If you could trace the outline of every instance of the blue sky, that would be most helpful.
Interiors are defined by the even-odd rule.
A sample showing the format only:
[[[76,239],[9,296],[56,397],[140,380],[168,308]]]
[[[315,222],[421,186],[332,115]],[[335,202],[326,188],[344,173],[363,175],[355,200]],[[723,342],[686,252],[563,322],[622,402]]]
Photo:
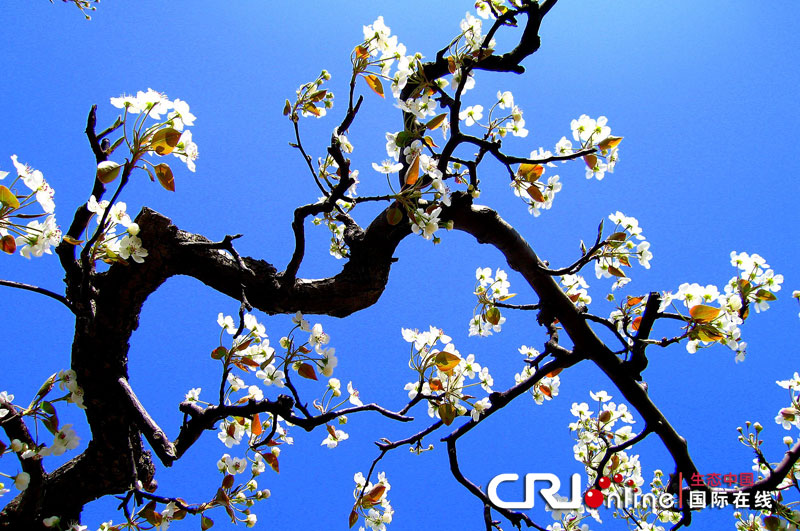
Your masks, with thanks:
[[[503,146],[522,156],[541,146],[550,149],[580,114],[607,115],[613,134],[624,136],[618,168],[601,182],[585,180],[581,163],[558,168],[564,187],[551,210],[534,219],[510,191],[502,168],[486,165],[481,202],[498,210],[551,265],[569,264],[577,257],[579,241],[593,239],[598,222],[617,209],[638,219],[655,255],[650,270],[634,267],[627,294],[676,289],[683,282],[721,285],[736,273],[729,265],[730,250],[760,253],[785,280],[779,299],[767,313],[752,316],[742,330],[750,349],[746,362],[736,365],[728,348],[714,347],[691,355],[681,346],[651,352],[646,378],[652,398],[686,439],[701,472],[749,471],[752,455],[736,441],[736,427],[748,420],[761,420],[772,461],[780,459],[784,430],[771,421],[789,396],[773,383],[797,371],[798,305],[789,294],[800,287],[795,229],[800,223],[793,125],[798,122],[796,5],[788,1],[742,4],[621,0],[614,2],[560,2],[543,22],[541,51],[526,60],[524,76],[481,73],[464,103],[490,105],[497,90],[511,90],[525,115],[528,138],[508,140]],[[89,106],[98,104],[99,125],[111,123],[117,115],[108,98],[150,87],[188,102],[197,119],[192,131],[200,153],[195,174],[177,167],[174,195],[138,174],[122,197],[133,214],[144,204],[170,217],[181,228],[218,240],[226,234],[243,233],[236,249],[284,268],[293,249],[290,221],[295,207],[318,199],[299,155],[288,146],[293,130],[280,111],[297,87],[327,68],[337,100],[328,120],[303,121],[304,141],[315,157],[322,152],[344,108],[350,51],[362,38],[362,27],[380,15],[409,50],[431,57],[454,35],[471,2],[338,2],[334,9],[312,1],[299,10],[285,3],[154,2],[104,2],[88,23],[74,8],[39,2],[4,2],[0,10],[12,26],[2,37],[0,100],[0,170],[11,171],[10,154],[40,170],[56,191],[56,215],[63,227],[91,190],[94,160],[83,133]],[[520,368],[519,345],[541,345],[545,337],[528,314],[509,314],[503,333],[483,339],[466,337],[474,303],[474,273],[477,266],[508,269],[499,253],[453,231],[436,247],[418,237],[402,242],[386,292],[376,306],[343,320],[310,316],[325,325],[340,361],[335,376],[355,383],[364,398],[397,410],[406,401],[403,385],[412,379],[400,328],[443,327],[462,353],[472,353],[492,370],[497,388],[509,387]],[[234,314],[239,304],[187,278],[173,278],[148,300],[130,347],[131,384],[164,430],[174,437],[182,419],[177,407],[189,387],[216,388],[220,368],[207,355],[218,343],[217,312]],[[282,451],[281,474],[261,477],[274,496],[256,509],[260,522],[288,529],[343,528],[352,502],[352,475],[368,468],[376,453],[372,440],[402,438],[422,429],[429,418],[421,408],[414,426],[396,426],[371,414],[354,415],[346,426],[351,438],[332,451],[319,445],[325,434],[294,431],[295,445]],[[462,470],[481,485],[500,472],[557,472],[564,477],[583,468],[572,459],[569,407],[602,388],[617,396],[599,371],[584,364],[562,374],[561,395],[540,407],[525,397],[475,430],[461,444]],[[40,296],[3,289],[0,305],[6,317],[0,385],[24,403],[50,373],[68,366],[73,320],[64,308]],[[481,505],[449,475],[444,447],[432,438],[437,450],[416,457],[399,448],[377,467],[389,477],[395,518],[389,529],[416,529],[422,525],[481,530]],[[384,133],[402,127],[399,111],[361,86],[366,105],[350,132],[363,195],[385,193],[385,182],[370,165],[385,158]],[[218,478],[214,463],[226,449],[211,432],[182,461],[159,474],[160,493],[198,502],[213,496]],[[0,277],[62,290],[62,273],[54,256],[29,261],[18,256],[1,259]],[[328,255],[328,235],[322,228],[309,229],[308,252],[299,275],[314,279],[337,273],[342,264]],[[668,455],[654,439],[637,446],[646,471],[672,468]],[[94,529],[105,519],[121,520],[112,500],[87,506],[85,523]],[[275,341],[292,327],[288,316],[261,317]],[[697,528],[731,520],[726,510],[698,514]],[[536,302],[519,277],[510,276],[516,303]],[[587,273],[594,299],[600,302],[611,284]],[[85,443],[89,435],[78,411],[66,413]],[[355,218],[366,224],[378,210],[367,206]],[[537,505],[533,518],[545,526],[550,520]],[[189,519],[171,528],[196,529],[199,523]],[[5,458],[0,470],[12,473],[17,464]],[[592,312],[606,316],[611,308],[597,303]],[[212,515],[220,529],[226,516]]]

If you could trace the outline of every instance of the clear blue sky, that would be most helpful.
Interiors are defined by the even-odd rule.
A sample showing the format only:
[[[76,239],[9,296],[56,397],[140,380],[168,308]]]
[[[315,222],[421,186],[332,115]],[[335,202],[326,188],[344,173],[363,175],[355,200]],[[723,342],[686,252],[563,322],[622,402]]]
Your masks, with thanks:
[[[552,265],[568,264],[577,257],[579,240],[592,240],[598,222],[616,209],[638,219],[655,255],[650,271],[636,267],[627,294],[676,289],[681,282],[723,285],[735,272],[729,265],[730,250],[760,253],[785,280],[779,301],[765,314],[751,316],[743,329],[750,356],[737,366],[729,349],[717,347],[689,355],[682,346],[651,352],[646,378],[654,401],[687,440],[701,473],[749,471],[752,455],[736,441],[736,427],[751,419],[764,423],[770,459],[779,461],[784,430],[771,421],[789,396],[773,383],[797,371],[798,309],[790,290],[800,289],[796,228],[800,225],[793,125],[798,122],[797,4],[786,0],[766,3],[618,1],[580,2],[562,0],[543,21],[541,51],[524,62],[528,73],[519,77],[480,73],[465,103],[490,106],[497,90],[512,90],[531,135],[504,143],[523,156],[541,145],[550,150],[580,114],[607,115],[613,133],[625,137],[617,170],[601,182],[585,180],[581,163],[558,168],[564,187],[551,210],[534,219],[508,189],[507,176],[498,168],[484,170],[482,202],[498,209]],[[8,24],[0,40],[0,170],[12,171],[11,154],[41,170],[56,191],[57,218],[64,227],[91,190],[95,161],[82,132],[90,106],[97,103],[100,126],[117,117],[108,98],[150,87],[188,102],[197,119],[192,131],[200,153],[195,174],[176,167],[174,195],[138,174],[123,196],[133,214],[144,204],[170,217],[180,228],[216,239],[239,232],[238,251],[284,268],[294,247],[290,224],[293,209],[318,197],[298,154],[288,146],[293,130],[280,111],[297,87],[328,68],[337,100],[328,120],[304,122],[305,140],[314,157],[321,154],[344,107],[351,49],[362,40],[362,27],[381,15],[407,48],[431,58],[455,33],[471,2],[337,2],[335,6],[242,0],[235,2],[103,2],[89,23],[71,6],[19,0],[4,2],[0,10]],[[408,238],[399,248],[386,293],[375,306],[345,320],[309,317],[325,324],[340,361],[335,376],[354,381],[363,398],[397,410],[407,400],[402,386],[412,379],[400,327],[439,326],[452,336],[458,349],[490,367],[498,390],[510,386],[522,365],[516,348],[545,341],[529,314],[509,314],[504,331],[487,339],[467,338],[476,266],[509,269],[496,251],[480,246],[464,234],[447,233],[436,248],[420,238]],[[164,430],[174,438],[181,421],[177,405],[191,387],[216,388],[220,370],[208,354],[218,343],[217,312],[235,314],[238,304],[187,278],[172,278],[147,302],[130,346],[131,384]],[[353,473],[367,470],[376,453],[372,440],[403,438],[425,427],[428,417],[421,408],[414,426],[396,426],[369,413],[350,417],[350,438],[333,451],[319,445],[325,433],[292,431],[296,444],[281,453],[281,474],[260,477],[273,498],[255,508],[260,523],[285,529],[344,528],[352,501]],[[601,372],[585,365],[563,373],[560,396],[541,407],[524,397],[461,440],[462,470],[481,485],[500,472],[582,472],[572,457],[569,407],[602,387],[619,399]],[[5,288],[0,294],[4,328],[1,387],[25,403],[50,373],[68,367],[73,320],[55,301]],[[417,457],[399,448],[377,467],[390,478],[395,531],[430,526],[482,530],[482,506],[449,475],[444,447],[433,437],[437,450]],[[385,182],[370,165],[385,158],[384,133],[401,128],[399,111],[363,87],[365,108],[350,131],[363,194],[385,193]],[[199,502],[212,497],[219,479],[214,463],[227,450],[211,432],[179,464],[159,472],[160,494]],[[17,256],[0,259],[0,277],[62,290],[62,273],[54,256],[29,261]],[[309,228],[308,253],[299,275],[312,279],[335,274],[342,265],[327,254],[327,232]],[[648,478],[654,468],[672,469],[671,461],[654,439],[637,446]],[[87,506],[85,523],[93,530],[104,520],[121,521],[112,499]],[[697,516],[696,528],[733,526],[727,511],[708,511]],[[291,328],[289,316],[262,317],[275,342]],[[519,277],[510,276],[517,303],[536,302]],[[594,298],[600,302],[610,284],[587,274]],[[89,433],[75,409],[69,414],[85,444]],[[170,527],[195,530],[200,523],[189,518]],[[355,219],[366,224],[377,210],[366,207]],[[538,505],[532,516],[543,526],[551,522]],[[13,473],[18,465],[6,457],[0,470]],[[224,529],[224,512],[209,515]],[[604,316],[611,310],[599,303],[592,311]]]

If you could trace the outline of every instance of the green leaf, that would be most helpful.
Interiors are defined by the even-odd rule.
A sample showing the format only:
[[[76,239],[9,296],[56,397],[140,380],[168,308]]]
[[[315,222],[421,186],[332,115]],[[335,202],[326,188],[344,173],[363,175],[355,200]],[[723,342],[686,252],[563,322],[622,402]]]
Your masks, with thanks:
[[[447,117],[447,112],[436,116],[426,123],[426,128],[429,130],[434,130],[440,127]]]
[[[178,144],[182,133],[174,128],[165,128],[157,131],[153,136],[150,142],[150,148],[159,155],[163,156],[171,153]]]
[[[543,174],[545,169],[544,166],[537,164],[531,164],[525,163],[520,165],[517,174],[527,181],[532,183],[538,180]]]
[[[438,411],[441,418],[444,424],[449,426],[454,420],[456,416],[456,410],[454,406],[448,402],[445,402],[438,407]]]
[[[124,135],[123,137],[118,138],[109,148],[105,150],[106,155],[111,155],[122,143],[125,139]]]
[[[41,409],[46,413],[52,415],[56,413],[56,411],[54,407],[51,402],[47,401],[43,401],[41,404]]]
[[[763,301],[774,301],[778,298],[771,292],[765,289],[758,289],[755,295],[758,300]]]
[[[303,107],[303,111],[307,112],[314,115],[318,117],[322,115],[321,114],[320,110],[312,103],[306,103]]]
[[[15,195],[7,187],[0,185],[0,203],[7,207],[11,207],[13,209],[17,209],[20,205],[19,201]]]
[[[117,162],[107,160],[99,163],[98,162],[96,175],[97,179],[104,184],[108,184],[114,181],[119,175],[121,166]]]
[[[441,351],[435,357],[434,361],[438,369],[444,372],[449,371],[457,367],[461,360],[461,359],[458,355],[445,351]]]
[[[689,313],[694,320],[700,323],[707,323],[717,318],[721,314],[721,309],[705,305],[696,305],[690,308]]]
[[[611,275],[622,278],[626,277],[625,273],[616,267],[614,266],[608,266],[608,271]]]
[[[723,336],[719,332],[712,328],[708,326],[704,326],[697,329],[695,333],[696,338],[706,342],[715,342],[720,340]]]
[[[174,177],[170,167],[166,163],[161,163],[154,167],[155,174],[159,182],[165,190],[175,192]]]
[[[402,221],[403,217],[403,213],[400,209],[395,207],[392,207],[387,210],[386,215],[388,224],[393,226],[398,224]]]
[[[51,434],[55,435],[59,428],[59,421],[57,416],[54,412],[52,415],[42,418],[42,422]]]
[[[410,132],[405,130],[398,133],[395,139],[395,144],[399,147],[403,147],[411,143],[416,137]]]
[[[500,313],[499,309],[494,306],[490,308],[485,312],[485,320],[493,325],[498,325],[500,321],[501,317],[501,313]]]
[[[327,92],[327,90],[321,90],[315,92],[308,97],[308,101],[315,102],[317,102],[323,100]]]
[[[35,397],[29,406],[29,409],[33,408],[34,404],[40,400],[46,395],[48,394],[53,387],[56,381],[57,373],[53,373],[50,377],[48,377],[45,381],[40,387]],[[53,411],[46,411],[47,413],[52,414],[55,412]]]

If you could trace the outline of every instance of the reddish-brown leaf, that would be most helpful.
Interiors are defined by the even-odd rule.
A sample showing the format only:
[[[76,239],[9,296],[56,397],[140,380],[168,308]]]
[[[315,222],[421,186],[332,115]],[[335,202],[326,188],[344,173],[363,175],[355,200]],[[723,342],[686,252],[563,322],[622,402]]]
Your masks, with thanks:
[[[318,380],[317,376],[312,365],[308,363],[304,363],[300,365],[297,371],[299,375],[305,378],[313,380]]]

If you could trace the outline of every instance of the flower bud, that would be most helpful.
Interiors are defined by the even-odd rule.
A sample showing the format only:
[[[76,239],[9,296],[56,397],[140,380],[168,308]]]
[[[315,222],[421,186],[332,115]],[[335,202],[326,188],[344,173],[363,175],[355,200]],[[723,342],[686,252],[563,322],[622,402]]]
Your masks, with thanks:
[[[791,436],[785,436],[783,439],[784,444],[788,445],[786,446],[790,446],[793,444],[793,440]]]
[[[140,226],[136,223],[131,223],[126,229],[128,233],[132,236],[137,236],[140,231]]]
[[[19,491],[23,491],[27,489],[30,481],[30,475],[25,472],[20,472],[14,479],[15,486]]]

